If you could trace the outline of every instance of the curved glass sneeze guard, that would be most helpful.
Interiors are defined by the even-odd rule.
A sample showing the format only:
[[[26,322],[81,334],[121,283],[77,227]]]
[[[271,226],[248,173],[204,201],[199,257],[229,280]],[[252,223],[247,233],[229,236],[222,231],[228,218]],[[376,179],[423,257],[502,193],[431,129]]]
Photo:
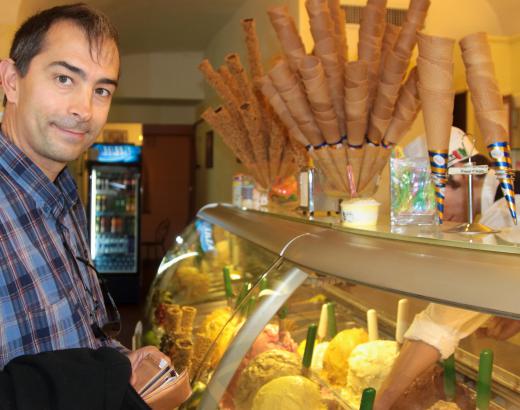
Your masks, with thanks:
[[[147,298],[141,344],[158,346],[163,352],[171,356],[174,362],[189,368],[192,378],[197,372],[203,358],[217,338],[225,339],[225,343],[218,346],[219,351],[212,357],[211,366],[216,366],[232,337],[222,330],[228,322],[241,322],[240,316],[234,313],[238,297],[243,298],[262,274],[269,270],[278,258],[276,254],[267,251],[218,227],[201,220],[196,220],[178,237],[161,262]],[[178,342],[188,351],[184,358],[175,356]],[[229,279],[229,286],[225,287],[224,272]]]

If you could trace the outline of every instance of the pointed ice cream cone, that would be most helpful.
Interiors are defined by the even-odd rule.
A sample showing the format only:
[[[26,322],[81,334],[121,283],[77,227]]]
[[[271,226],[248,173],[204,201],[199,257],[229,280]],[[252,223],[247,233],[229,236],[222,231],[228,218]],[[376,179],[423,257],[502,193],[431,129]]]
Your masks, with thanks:
[[[359,181],[361,170],[364,154],[365,147],[363,146],[360,148],[351,148],[349,147],[347,151],[348,155],[348,161],[352,168],[353,177],[356,184],[356,187],[359,186]]]
[[[424,33],[417,33],[417,39],[419,51],[419,55],[424,58],[433,62],[438,60],[445,61],[453,61],[453,51],[455,40],[451,38],[428,35]]]
[[[507,202],[511,216],[516,226],[517,222],[517,218],[515,198],[514,185],[512,176],[513,176],[511,155],[510,151],[510,147],[508,143],[504,141],[497,141],[488,145],[488,151],[492,159],[492,165],[494,168],[504,197]]]
[[[377,157],[380,147],[376,145],[370,143],[365,145],[365,149],[364,156],[361,168],[359,182],[359,192],[363,191],[367,186],[371,180],[372,174],[372,168]]]
[[[425,126],[428,146],[429,150],[448,150],[449,141],[453,119],[454,95],[454,90],[448,91],[436,91],[426,88],[419,84],[419,91],[421,98]]]

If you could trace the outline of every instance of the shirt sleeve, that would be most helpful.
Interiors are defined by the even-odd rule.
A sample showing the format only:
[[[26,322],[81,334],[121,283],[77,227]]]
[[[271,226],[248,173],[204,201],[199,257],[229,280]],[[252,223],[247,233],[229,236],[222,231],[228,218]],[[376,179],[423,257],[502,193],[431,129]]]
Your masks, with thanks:
[[[490,315],[480,313],[446,306],[432,303],[423,311],[416,316],[412,324],[404,336],[407,339],[421,341],[430,345],[438,349],[443,359],[447,358],[453,354],[460,340],[468,336],[476,330],[489,319]]]
[[[106,345],[109,347],[111,347],[117,350],[121,353],[127,355],[132,351],[126,347],[119,342],[118,340],[112,338],[108,340]]]

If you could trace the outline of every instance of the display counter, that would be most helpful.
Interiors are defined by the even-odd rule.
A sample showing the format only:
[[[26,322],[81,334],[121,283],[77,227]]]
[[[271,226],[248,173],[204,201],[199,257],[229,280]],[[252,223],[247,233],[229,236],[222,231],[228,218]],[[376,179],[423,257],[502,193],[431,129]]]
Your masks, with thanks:
[[[191,326],[192,351],[189,366],[195,393],[185,408],[216,409],[269,408],[269,400],[304,400],[307,408],[357,408],[363,383],[356,368],[366,352],[356,346],[368,341],[366,317],[369,309],[377,310],[379,338],[384,348],[397,353],[398,345],[392,342],[396,335],[396,314],[399,300],[406,296],[410,307],[407,323],[430,302],[434,302],[520,320],[520,304],[517,298],[520,280],[519,248],[513,241],[514,231],[480,238],[446,233],[437,227],[415,227],[393,232],[390,227],[380,226],[372,230],[343,228],[334,217],[311,221],[298,215],[250,211],[217,204],[201,208],[195,222],[164,257],[148,299],[144,342],[160,344],[175,355],[175,336],[168,328],[167,310],[173,306],[191,306],[198,310]],[[474,334],[462,341],[455,355],[460,391],[457,401],[462,408],[470,408],[475,384],[479,353],[484,348],[491,348],[495,355],[493,374],[493,407],[498,408],[515,408],[520,405],[520,337],[499,341]],[[434,383],[419,383],[408,393],[405,408],[427,409],[434,401],[443,398],[442,375],[439,369],[432,369],[428,376]],[[325,331],[321,326],[311,365],[303,362],[304,342],[310,325],[325,321],[322,311],[335,307]],[[223,270],[230,280],[226,289]],[[375,372],[382,378],[386,370]],[[371,380],[374,385],[382,380]]]

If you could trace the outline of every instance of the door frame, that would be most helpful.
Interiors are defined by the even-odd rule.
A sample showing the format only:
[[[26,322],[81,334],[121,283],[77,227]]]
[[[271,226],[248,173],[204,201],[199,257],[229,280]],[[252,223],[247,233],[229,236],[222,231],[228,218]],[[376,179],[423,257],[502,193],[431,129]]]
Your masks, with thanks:
[[[188,220],[184,222],[187,226],[192,220],[196,214],[195,203],[195,195],[196,191],[195,187],[196,181],[196,173],[195,175],[196,164],[195,126],[191,124],[143,124],[143,138],[163,137],[165,136],[174,138],[177,137],[190,137],[190,154],[189,187],[188,210]]]

